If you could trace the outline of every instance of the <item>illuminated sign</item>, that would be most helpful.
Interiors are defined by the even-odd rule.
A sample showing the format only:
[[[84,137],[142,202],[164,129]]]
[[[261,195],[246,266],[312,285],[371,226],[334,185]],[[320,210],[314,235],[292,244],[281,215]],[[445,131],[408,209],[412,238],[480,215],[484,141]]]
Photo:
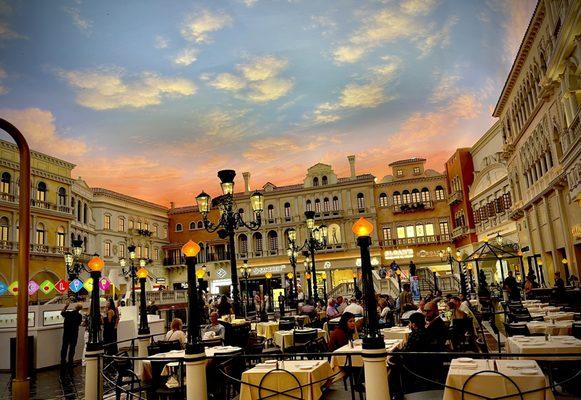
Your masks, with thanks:
[[[70,284],[69,286],[72,292],[73,291],[75,293],[79,292],[83,287],[83,282],[78,279],[74,279]]]
[[[396,259],[413,258],[414,254],[414,250],[412,249],[401,249],[397,250],[388,250],[384,252],[384,258],[387,259]]]
[[[83,287],[89,292],[93,290],[93,280],[92,278],[88,278],[83,284]]]
[[[326,261],[324,264],[324,269],[330,269],[331,267],[331,263],[330,261]]]
[[[0,295],[2,295],[6,292],[8,291],[8,287],[4,282],[0,282]]]
[[[101,277],[99,281],[99,288],[104,291],[106,291],[111,285],[111,281],[106,277]]]
[[[31,280],[28,283],[28,294],[31,295],[35,294],[39,289],[39,286],[35,281]]]
[[[60,279],[55,285],[56,290],[60,293],[63,294],[68,290],[69,286],[69,282],[64,280],[65,279]]]
[[[227,274],[227,273],[223,268],[219,268],[216,272],[217,276],[222,279],[223,278],[228,275]]]
[[[47,280],[41,283],[40,288],[40,289],[44,294],[48,294],[53,291],[55,287],[53,283],[51,281]]]
[[[18,281],[13,281],[8,288],[8,290],[12,295],[16,295],[18,294],[19,284],[18,286]]]
[[[266,272],[275,273],[279,273],[283,271],[287,267],[284,265],[277,265],[279,266],[261,267],[253,267],[252,270],[252,275],[262,275],[268,273]]]

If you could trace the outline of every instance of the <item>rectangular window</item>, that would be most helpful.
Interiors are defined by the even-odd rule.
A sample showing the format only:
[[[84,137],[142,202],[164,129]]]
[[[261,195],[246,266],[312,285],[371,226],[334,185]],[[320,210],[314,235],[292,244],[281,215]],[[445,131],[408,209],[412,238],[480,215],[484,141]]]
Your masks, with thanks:
[[[268,218],[269,219],[274,219],[274,209],[269,207],[267,210]]]
[[[429,224],[425,224],[424,229],[425,227],[425,235],[428,236],[434,236],[434,225],[430,223]]]
[[[504,208],[509,210],[512,205],[511,196],[510,192],[503,194],[503,198]]]
[[[413,225],[406,227],[406,237],[412,238],[415,237],[415,229]]]
[[[65,234],[60,232],[57,232],[57,247],[64,247],[65,245]]]
[[[104,256],[107,257],[111,257],[111,244],[109,242],[105,242],[104,245]]]
[[[400,227],[402,226],[398,227],[397,228],[397,237],[400,238],[404,238],[406,237],[405,232],[405,227]]]
[[[137,248],[136,246],[136,257],[138,258],[142,258],[142,246],[138,246]]]
[[[142,229],[142,225],[141,221],[138,221],[137,224],[137,228],[138,230]]]
[[[45,234],[44,230],[37,230],[36,233],[36,243],[39,244],[44,244],[45,242]]]
[[[126,248],[124,243],[120,243],[118,247],[119,251],[119,258],[125,258],[126,256]]]
[[[109,215],[105,215],[104,218],[104,229],[110,229],[110,227],[111,217]]]
[[[449,233],[449,229],[448,222],[444,222],[444,221],[439,223],[440,230],[440,234],[444,235],[448,235]]]
[[[129,222],[128,227],[130,228],[128,229],[133,229],[134,227],[134,221],[130,219]]]
[[[158,259],[159,261],[159,250],[158,248],[154,248],[153,256],[153,260],[157,261]]]
[[[385,241],[391,240],[392,239],[391,234],[391,228],[387,227],[383,227],[382,229],[383,239]]]
[[[397,170],[396,173],[398,177],[404,176],[403,175],[403,170]]]
[[[145,230],[149,230],[149,225],[146,221],[146,223],[144,223],[144,228]]]
[[[8,241],[9,227],[7,226],[0,226],[0,240],[4,241]]]
[[[153,235],[151,236],[156,237],[158,236],[158,226],[156,225],[154,225],[152,229],[153,229]]]
[[[418,174],[420,174],[420,168],[418,167],[414,167],[413,169],[413,173],[417,175]]]
[[[120,232],[124,232],[125,230],[125,219],[123,218],[119,218],[118,221],[118,229]]]
[[[146,246],[144,248],[144,254],[143,258],[148,259],[149,259],[149,248],[150,247]]]
[[[416,236],[420,237],[424,236],[424,226],[421,224],[417,224],[416,227]]]

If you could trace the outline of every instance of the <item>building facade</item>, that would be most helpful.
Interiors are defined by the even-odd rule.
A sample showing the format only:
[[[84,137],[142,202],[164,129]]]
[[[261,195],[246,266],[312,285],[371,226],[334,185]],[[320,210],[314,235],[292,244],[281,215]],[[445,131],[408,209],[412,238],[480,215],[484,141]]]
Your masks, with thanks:
[[[70,242],[71,223],[73,219],[71,204],[71,188],[74,181],[70,178],[74,164],[31,150],[31,172],[32,176],[30,237],[31,239],[30,278],[40,284],[47,279],[56,282],[66,276],[64,261],[64,253],[69,250]],[[0,141],[0,167],[1,171],[0,200],[0,280],[8,285],[17,280],[18,270],[18,224],[19,190],[19,154],[17,146],[5,141]],[[0,305],[15,305],[16,297],[6,293],[0,297]],[[48,296],[39,291],[30,298],[34,300],[43,300]],[[26,288],[26,284],[19,283],[20,288]]]
[[[327,224],[329,232],[327,246],[316,253],[317,281],[321,298],[324,279],[328,291],[344,282],[351,282],[360,252],[350,226],[363,216],[375,225],[374,176],[369,174],[357,175],[355,168],[355,156],[349,156],[350,177],[338,177],[330,165],[319,163],[309,168],[303,181],[296,184],[281,186],[268,182],[260,190],[264,197],[264,209],[261,226],[256,232],[241,227],[236,233],[235,241],[237,261],[239,268],[246,259],[252,270],[251,285],[263,284],[267,272],[273,273],[272,284],[276,287],[285,287],[290,283],[286,276],[292,271],[287,254],[288,243],[287,230],[293,227],[297,232],[297,244],[303,244],[307,237],[307,232],[304,213],[308,210],[315,211],[315,225]],[[166,247],[167,264],[171,264],[170,283],[180,284],[186,281],[185,268],[177,250],[188,240],[192,239],[200,244],[203,255],[198,257],[198,262],[203,264],[209,274],[210,292],[217,293],[227,291],[231,283],[229,255],[230,250],[226,241],[215,234],[208,234],[203,227],[202,216],[195,207],[173,208],[169,211],[170,245]],[[250,203],[250,173],[244,173],[244,187],[235,194],[236,207],[246,221],[254,218]],[[300,286],[305,288],[303,256],[299,256],[296,272]],[[218,212],[212,211],[209,216],[214,221],[218,219]],[[378,247],[372,247],[372,255],[379,256]],[[375,232],[373,242],[377,243]]]
[[[375,187],[375,193],[377,208],[377,224],[379,240],[384,265],[388,265],[394,260],[403,270],[407,269],[410,261],[414,262],[418,268],[428,268],[431,272],[450,273],[450,266],[446,258],[441,255],[452,245],[451,236],[450,212],[447,201],[446,180],[445,175],[425,168],[426,158],[413,158],[390,163],[391,174],[384,177]]]
[[[447,198],[450,208],[451,224],[451,237],[456,248],[464,254],[470,254],[473,249],[472,245],[476,240],[476,234],[472,206],[469,200],[469,188],[473,184],[474,176],[474,166],[470,149],[466,148],[462,148],[456,150],[452,157],[446,162],[445,167],[446,178],[448,191]]]
[[[578,276],[581,259],[581,238],[573,233],[581,221],[581,209],[576,201],[579,191],[579,138],[581,134],[579,120],[581,97],[581,3],[573,0],[540,0],[537,5],[493,114],[500,119],[503,139],[503,155],[506,159],[512,198],[510,217],[516,221],[520,244],[529,249],[525,254],[531,267],[537,270],[542,283],[552,286],[554,272],[560,271],[564,278],[573,273]]]

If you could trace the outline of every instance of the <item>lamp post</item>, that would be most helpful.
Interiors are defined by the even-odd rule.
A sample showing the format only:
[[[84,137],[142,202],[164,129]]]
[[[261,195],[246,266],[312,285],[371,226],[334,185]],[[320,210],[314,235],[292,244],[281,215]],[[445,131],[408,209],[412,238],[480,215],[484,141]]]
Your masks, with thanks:
[[[138,332],[139,335],[149,335],[150,331],[148,324],[146,302],[146,292],[145,288],[146,282],[148,275],[148,271],[142,266],[136,273],[140,286],[140,316]]]
[[[472,271],[473,267],[472,263],[468,263],[467,268],[469,276],[470,290],[471,293],[475,293],[475,284],[473,278],[473,273]]]
[[[295,281],[296,279],[294,272],[290,272],[286,274],[290,284],[290,297],[293,302],[296,298],[296,287],[293,282],[293,278]]]
[[[287,249],[287,253],[292,269],[293,279],[293,285],[294,291],[291,293],[293,301],[296,301],[298,296],[297,289],[298,288],[297,283],[296,264],[298,255],[301,249],[296,243],[296,231],[293,227],[287,230],[287,236],[289,244],[289,248]]]
[[[78,239],[74,239],[71,241],[72,249],[72,254],[68,252],[64,253],[64,257],[67,274],[68,281],[71,282],[78,277],[82,270],[86,270],[86,268],[80,260],[83,250],[83,240]],[[69,287],[69,296],[73,296],[76,300],[77,295]]]
[[[135,265],[135,261],[136,255],[135,251],[136,247],[135,245],[130,245],[127,247],[129,254],[130,265],[128,270],[125,269],[127,262],[123,257],[119,261],[122,269],[122,273],[125,277],[129,277],[131,280],[131,301],[133,306],[137,305],[136,304],[136,296],[135,292],[136,282],[137,274],[136,276],[137,269]]]
[[[326,305],[328,300],[327,295],[327,289],[326,285],[327,277],[325,276],[324,275],[322,279],[323,285],[323,297]]]
[[[241,269],[242,273],[242,276],[245,281],[246,300],[245,305],[245,317],[247,317],[248,309],[249,308],[251,303],[250,302],[251,300],[249,287],[248,282],[250,276],[252,271],[252,269],[248,264],[248,260],[244,260],[243,265]]]
[[[357,272],[356,270],[352,273],[354,288],[354,293],[356,292],[357,288]]]
[[[563,266],[565,274],[565,282],[567,282],[569,281],[570,273],[568,266],[568,262],[567,258],[563,258],[562,261]]]
[[[269,296],[268,307],[270,311],[274,311],[273,301],[272,297],[273,297],[271,278],[272,278],[272,273],[268,271],[265,275],[266,281],[266,287],[267,295]]]
[[[311,299],[313,295],[312,293],[311,278],[312,277],[310,272],[311,268],[311,261],[309,258],[305,258],[304,262],[303,263],[305,270],[305,278],[307,281],[307,299]],[[308,252],[304,252],[305,257],[308,257]]]
[[[199,209],[203,216],[205,229],[209,232],[217,232],[221,238],[229,237],[229,244],[231,272],[231,277],[233,289],[233,303],[235,314],[239,315],[241,311],[238,277],[237,273],[235,243],[234,237],[236,230],[240,227],[245,227],[252,231],[260,229],[261,223],[261,213],[263,210],[263,195],[258,191],[253,193],[250,198],[251,206],[255,216],[255,221],[245,222],[240,214],[236,209],[236,203],[234,199],[234,178],[236,174],[234,170],[222,170],[218,172],[218,177],[220,178],[223,195],[216,198],[211,204],[217,206],[220,212],[220,220],[216,223],[212,223],[208,218],[208,214],[210,210],[210,196],[203,191],[195,198]]]
[[[104,267],[104,261],[95,254],[88,263],[93,284],[93,289],[91,295],[89,333],[88,341],[86,345],[86,355],[85,386],[85,394],[86,398],[98,399],[102,398],[101,359],[100,355],[103,353],[103,345],[100,326],[101,324],[99,289],[98,283],[101,276],[101,272]]]
[[[308,299],[311,299],[312,297],[311,279],[311,273],[307,271],[305,274],[305,278],[307,282],[308,292]]]

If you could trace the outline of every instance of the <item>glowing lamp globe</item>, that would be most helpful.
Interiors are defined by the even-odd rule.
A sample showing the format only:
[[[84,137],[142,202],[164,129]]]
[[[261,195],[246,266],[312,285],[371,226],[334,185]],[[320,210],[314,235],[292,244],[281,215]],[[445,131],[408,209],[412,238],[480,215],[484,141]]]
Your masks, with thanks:
[[[290,241],[295,241],[296,239],[296,230],[294,228],[290,228],[287,232],[288,237]]]
[[[265,275],[266,280],[267,279],[271,279],[272,278],[272,274],[271,272],[267,272]]]
[[[357,278],[357,273],[355,272],[353,272],[352,276],[353,278]]]
[[[396,274],[399,276],[401,276],[402,273],[401,270],[397,269],[399,270],[396,270]]]
[[[99,256],[95,255],[89,261],[87,265],[91,270],[96,272],[100,271],[104,268],[105,264],[104,262]]]
[[[483,242],[486,243],[488,243],[489,239],[488,236],[484,236],[483,238]]]
[[[203,191],[197,196],[196,197],[196,201],[198,208],[199,212],[204,213],[208,213],[209,211],[210,196],[206,193]]]
[[[182,253],[187,257],[194,257],[199,253],[201,249],[199,245],[195,242],[190,239],[187,243],[182,246]]]
[[[198,269],[195,274],[198,279],[203,279],[203,278],[205,275],[206,271],[203,269]]]
[[[544,265],[543,264],[543,260],[542,259],[538,259],[537,265],[538,264],[540,266]]]
[[[148,277],[148,270],[142,267],[141,268],[137,270],[136,274],[139,279],[144,279]]]
[[[562,259],[562,264],[567,265],[568,264],[568,260],[565,258]]]
[[[310,273],[306,273],[305,276],[306,279],[309,280],[311,279],[311,274]]]
[[[363,217],[361,217],[358,221],[353,224],[352,229],[353,233],[358,237],[369,236],[373,230],[373,224],[368,221]]]
[[[291,272],[290,271],[287,275],[288,279],[292,279],[294,276],[295,275]]]

